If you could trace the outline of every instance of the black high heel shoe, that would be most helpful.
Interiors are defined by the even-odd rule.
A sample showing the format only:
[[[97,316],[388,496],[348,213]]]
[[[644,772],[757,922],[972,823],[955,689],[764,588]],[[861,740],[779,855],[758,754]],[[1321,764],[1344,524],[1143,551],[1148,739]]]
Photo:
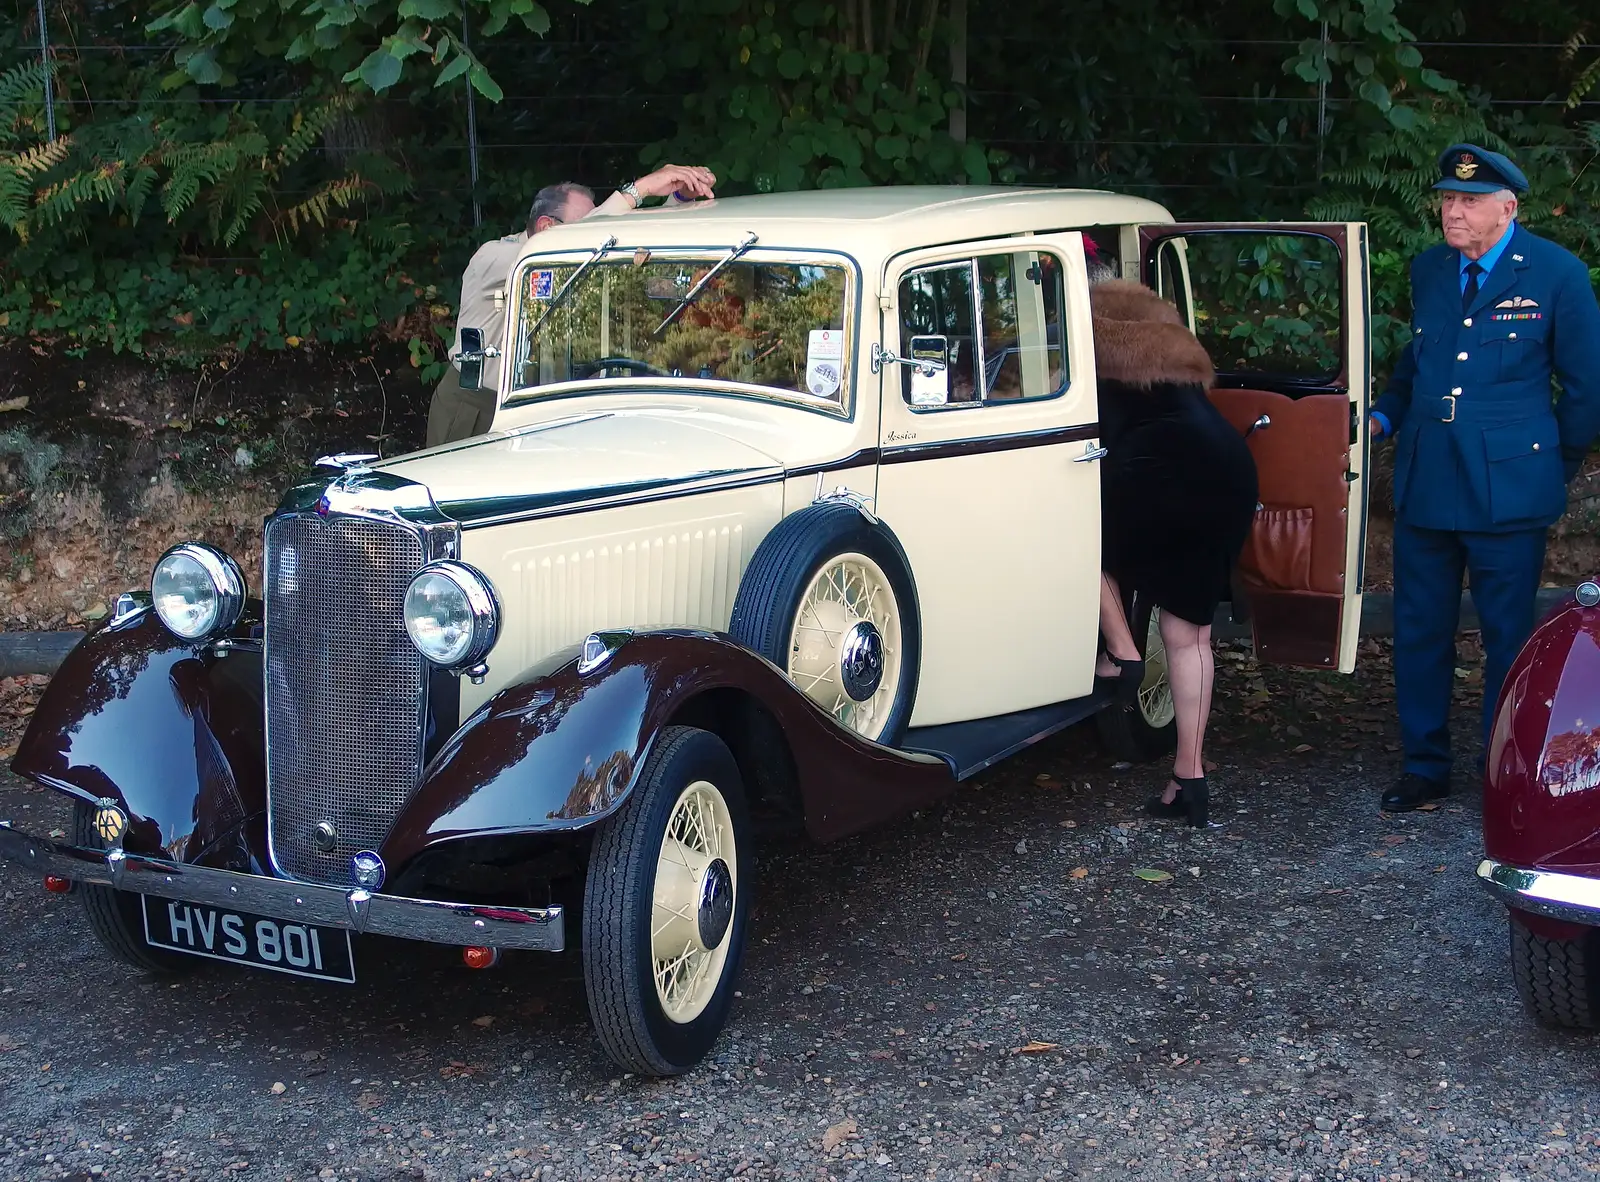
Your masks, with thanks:
[[[1117,676],[1095,675],[1096,688],[1106,687],[1114,691],[1115,701],[1124,706],[1136,705],[1145,674],[1145,662],[1141,659],[1121,659],[1105,651],[1104,656],[1118,668]]]
[[[1209,785],[1204,775],[1195,778],[1169,777],[1170,781],[1178,786],[1179,791],[1172,802],[1165,802],[1159,794],[1147,802],[1147,811],[1154,816],[1173,818],[1186,818],[1190,827],[1205,828],[1208,824],[1209,796]]]

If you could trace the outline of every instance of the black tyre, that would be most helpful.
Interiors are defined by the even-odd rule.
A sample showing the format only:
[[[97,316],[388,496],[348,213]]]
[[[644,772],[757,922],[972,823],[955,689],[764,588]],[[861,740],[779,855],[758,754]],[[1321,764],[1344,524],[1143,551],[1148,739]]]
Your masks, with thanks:
[[[1171,753],[1176,748],[1176,725],[1164,648],[1159,629],[1159,610],[1149,601],[1134,594],[1125,605],[1131,632],[1146,662],[1145,678],[1140,690],[1137,704],[1122,706],[1114,704],[1096,714],[1097,728],[1103,744],[1117,759],[1132,762],[1147,762]]]
[[[624,1069],[652,1077],[689,1071],[710,1049],[726,1021],[745,944],[752,868],[743,787],[736,763],[725,744],[713,733],[689,727],[669,727],[657,738],[632,796],[601,830],[590,855],[582,915],[584,977],[592,1021],[605,1052]]]
[[[742,579],[732,614],[730,632],[735,640],[770,660],[839,723],[874,741],[893,747],[903,736],[913,711],[920,663],[920,622],[915,587],[903,550],[886,525],[871,522],[849,503],[812,504],[782,520],[759,545]]]
[[[1600,930],[1591,930],[1577,940],[1547,939],[1526,928],[1513,914],[1509,916],[1511,958],[1514,981],[1527,1009],[1537,1022],[1546,1026],[1590,1030],[1600,1027]]]
[[[121,962],[148,973],[166,975],[176,975],[192,972],[199,967],[197,958],[150,946],[146,941],[140,895],[103,886],[79,883],[77,887],[91,929],[104,948]],[[79,800],[73,808],[73,844],[88,848],[107,848],[94,828],[95,807]]]

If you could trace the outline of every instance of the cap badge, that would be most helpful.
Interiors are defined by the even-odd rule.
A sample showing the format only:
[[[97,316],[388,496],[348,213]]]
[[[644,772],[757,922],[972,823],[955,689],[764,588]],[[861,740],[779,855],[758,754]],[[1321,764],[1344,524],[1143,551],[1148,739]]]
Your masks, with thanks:
[[[1471,153],[1461,153],[1454,171],[1457,178],[1464,181],[1469,180],[1474,176],[1479,167]]]

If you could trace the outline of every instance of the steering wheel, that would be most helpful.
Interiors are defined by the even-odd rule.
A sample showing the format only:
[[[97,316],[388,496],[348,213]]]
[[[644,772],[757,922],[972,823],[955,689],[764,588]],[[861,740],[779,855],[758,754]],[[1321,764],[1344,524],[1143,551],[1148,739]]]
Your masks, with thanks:
[[[599,376],[610,376],[610,371],[619,370],[639,376],[668,376],[665,372],[643,361],[626,357],[607,357],[591,362],[579,363],[573,367],[573,375],[575,380]]]

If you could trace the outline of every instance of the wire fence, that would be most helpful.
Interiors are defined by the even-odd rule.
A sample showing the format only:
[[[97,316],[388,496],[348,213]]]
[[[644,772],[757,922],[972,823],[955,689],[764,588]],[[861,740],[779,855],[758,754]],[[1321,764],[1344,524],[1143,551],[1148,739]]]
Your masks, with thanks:
[[[1258,161],[1247,168],[1293,172],[1258,180],[1256,191],[1292,195],[1323,174],[1331,132],[1361,100],[1280,72],[1289,51],[1320,45],[1329,53],[1344,44],[1323,27],[1321,38],[1199,37],[1185,41],[1196,74],[1215,80],[1208,93],[1185,95],[1186,101],[1233,112],[1225,118],[1201,120],[1218,134],[1120,126],[1114,116],[1122,105],[1150,101],[1148,91],[1094,92],[1102,107],[1089,129],[1051,128],[1028,107],[1035,97],[1008,88],[1017,45],[1038,48],[1028,36],[974,29],[970,41],[969,126],[975,138],[1012,155],[1030,178],[1058,182],[1082,178],[1089,156],[1165,153],[1160,176],[1117,175],[1116,186],[1147,193],[1215,191],[1226,182],[1209,172],[1212,153]],[[553,166],[615,169],[647,146],[671,137],[682,92],[583,85],[545,90],[523,84],[494,104],[481,104],[465,80],[460,90],[460,124],[453,133],[405,145],[406,152],[459,160],[460,186],[418,189],[418,195],[467,194],[474,226],[482,222],[485,179],[503,168],[522,174],[543,155]],[[1536,59],[1548,63],[1569,46],[1564,41],[1504,41],[1425,40],[1414,43],[1431,57],[1470,66],[1456,75],[1492,79],[1496,93],[1476,98],[1486,108],[1515,111],[1549,108],[1569,117],[1600,117],[1600,96],[1569,106],[1552,91],[1550,71],[1519,67]],[[55,88],[55,70],[46,70],[45,103],[48,135],[56,139],[59,113],[71,119],[95,110],[284,107],[305,102],[303,95],[286,93],[283,78],[265,77],[198,96],[101,97]],[[146,65],[181,48],[174,41],[87,43],[54,41],[44,0],[37,0],[38,43],[5,46],[0,60],[36,57],[49,66],[98,55],[125,55]],[[617,38],[555,36],[537,42],[541,61],[578,62],[623,60],[633,45]],[[1228,79],[1257,80],[1276,76],[1282,81],[1264,92],[1226,93]],[[570,132],[581,124],[622,129],[624,133],[576,138]],[[327,142],[312,151],[338,154],[350,149]],[[529,68],[512,75],[524,83],[542,72]],[[1240,136],[1253,122],[1256,138]],[[551,76],[572,77],[570,69]]]

